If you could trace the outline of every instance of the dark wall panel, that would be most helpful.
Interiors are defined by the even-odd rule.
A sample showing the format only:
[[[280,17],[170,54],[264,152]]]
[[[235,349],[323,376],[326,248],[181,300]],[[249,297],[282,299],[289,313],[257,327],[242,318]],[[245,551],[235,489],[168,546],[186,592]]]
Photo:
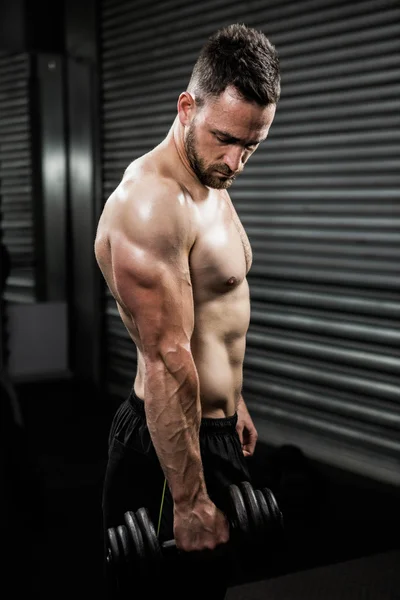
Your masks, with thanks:
[[[252,245],[255,260],[248,277],[253,308],[244,367],[244,395],[263,440],[276,445],[291,440],[322,460],[384,480],[399,482],[400,378],[400,303],[399,299],[400,183],[400,118],[397,106],[400,89],[400,6],[396,0],[363,1],[238,2],[121,2],[102,0],[101,13],[103,200],[113,191],[128,163],[162,141],[175,117],[178,94],[185,89],[201,44],[216,28],[238,21],[263,30],[279,50],[282,70],[282,96],[268,142],[258,150],[230,192]],[[132,384],[136,367],[135,350],[124,329],[112,298],[106,294],[108,384],[111,391],[123,398]]]
[[[32,303],[35,299],[35,270],[33,200],[32,177],[31,135],[29,82],[31,71],[31,60],[27,54],[14,54],[7,52],[0,52],[0,202],[1,218],[0,223],[2,240],[9,253],[11,261],[11,270],[5,293],[5,299],[9,302]]]

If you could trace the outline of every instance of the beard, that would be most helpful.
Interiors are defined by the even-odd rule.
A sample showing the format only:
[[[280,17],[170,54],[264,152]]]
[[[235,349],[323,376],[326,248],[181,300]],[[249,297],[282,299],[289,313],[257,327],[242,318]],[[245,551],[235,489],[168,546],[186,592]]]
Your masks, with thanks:
[[[200,182],[205,186],[215,189],[228,189],[232,184],[236,177],[228,168],[224,163],[214,163],[210,165],[207,165],[205,160],[200,156],[196,148],[196,141],[194,120],[192,122],[189,126],[186,138],[184,143],[187,156],[191,167]],[[216,175],[214,171],[219,171],[222,175]]]

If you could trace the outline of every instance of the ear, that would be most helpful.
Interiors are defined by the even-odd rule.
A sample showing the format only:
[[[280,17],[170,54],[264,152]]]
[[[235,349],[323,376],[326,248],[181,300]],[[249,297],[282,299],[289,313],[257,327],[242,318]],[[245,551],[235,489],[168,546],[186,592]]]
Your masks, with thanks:
[[[194,97],[190,92],[184,91],[186,92],[181,93],[178,99],[177,105],[177,109],[178,115],[180,122],[183,126],[188,126],[194,118],[196,109],[196,105]]]

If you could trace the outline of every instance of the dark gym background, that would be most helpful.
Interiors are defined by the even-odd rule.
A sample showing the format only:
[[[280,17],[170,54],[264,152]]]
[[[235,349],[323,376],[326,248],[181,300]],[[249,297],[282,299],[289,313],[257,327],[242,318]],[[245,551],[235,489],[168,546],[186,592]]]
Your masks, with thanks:
[[[267,145],[256,153],[230,193],[253,246],[254,262],[249,277],[253,310],[244,369],[244,395],[260,436],[251,467],[257,484],[272,486],[282,497],[289,516],[290,573],[252,589],[231,591],[231,598],[400,598],[399,568],[400,398],[400,258],[399,147],[400,6],[397,0],[295,0],[248,1],[206,0],[202,2],[123,0],[44,2],[0,2],[0,178],[1,302],[1,537],[6,558],[2,585],[12,584],[12,596],[33,591],[39,598],[102,597],[101,489],[110,419],[133,382],[136,356],[94,262],[93,245],[98,218],[104,202],[129,162],[161,141],[173,121],[178,94],[184,89],[201,44],[217,28],[238,21],[264,30],[280,52],[282,72],[282,97]]]

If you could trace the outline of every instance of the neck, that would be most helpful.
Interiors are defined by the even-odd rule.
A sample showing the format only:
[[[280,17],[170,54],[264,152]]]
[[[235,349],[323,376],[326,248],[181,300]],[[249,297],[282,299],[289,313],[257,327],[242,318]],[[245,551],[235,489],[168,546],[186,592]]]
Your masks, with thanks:
[[[185,147],[184,138],[184,126],[181,124],[178,116],[177,115],[168,134],[166,140],[168,144],[170,143],[174,145],[179,160],[182,165],[187,173],[190,177],[195,183],[200,184],[198,179],[190,164]]]

